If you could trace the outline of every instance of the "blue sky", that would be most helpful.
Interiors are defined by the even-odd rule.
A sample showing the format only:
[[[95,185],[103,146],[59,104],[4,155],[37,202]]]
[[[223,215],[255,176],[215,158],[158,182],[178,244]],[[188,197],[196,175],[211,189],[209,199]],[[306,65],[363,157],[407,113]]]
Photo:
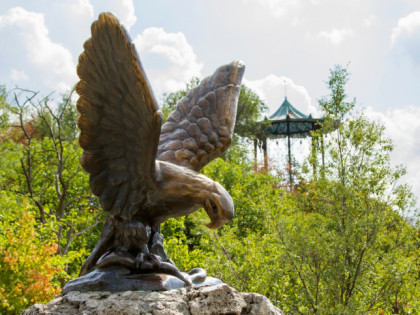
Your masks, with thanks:
[[[0,82],[9,88],[17,86],[40,91],[44,96],[55,90],[57,97],[77,82],[75,67],[84,42],[90,35],[90,25],[102,11],[113,11],[129,29],[158,99],[162,93],[182,88],[192,76],[208,76],[219,66],[235,59],[241,59],[247,67],[244,82],[256,91],[266,102],[272,113],[284,100],[284,81],[287,81],[288,100],[305,114],[316,113],[317,100],[328,92],[325,85],[330,69],[336,64],[349,65],[351,80],[348,86],[348,94],[356,99],[371,118],[383,121],[397,148],[392,156],[393,163],[407,165],[408,171],[406,179],[413,187],[416,194],[420,196],[420,59],[420,0],[214,0],[210,1],[164,0],[71,0],[50,1],[44,0],[1,0],[0,8]]]

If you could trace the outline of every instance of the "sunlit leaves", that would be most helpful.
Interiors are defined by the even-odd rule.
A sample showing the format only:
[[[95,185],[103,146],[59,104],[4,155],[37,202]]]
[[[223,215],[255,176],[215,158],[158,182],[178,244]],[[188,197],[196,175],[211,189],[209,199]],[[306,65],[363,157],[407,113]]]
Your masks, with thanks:
[[[55,255],[57,248],[55,234],[39,233],[36,228],[35,212],[26,199],[14,199],[6,196],[4,192],[0,192],[0,214],[2,218],[0,225],[0,310],[2,314],[10,313],[14,314],[35,303],[46,303],[62,290],[57,279],[63,275],[64,262],[60,257]]]

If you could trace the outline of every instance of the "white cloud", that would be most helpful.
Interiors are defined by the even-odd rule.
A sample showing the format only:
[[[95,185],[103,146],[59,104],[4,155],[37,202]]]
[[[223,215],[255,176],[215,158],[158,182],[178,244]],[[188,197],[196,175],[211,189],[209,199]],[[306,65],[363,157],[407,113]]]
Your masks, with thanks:
[[[154,27],[145,29],[142,34],[137,36],[134,41],[144,60],[150,55],[154,55],[161,58],[159,64],[155,64],[153,69],[149,74],[156,94],[159,95],[164,92],[170,92],[185,87],[185,83],[194,76],[200,77],[203,64],[197,61],[197,57],[193,50],[192,46],[188,43],[184,33],[167,33],[161,28]],[[160,70],[158,68],[165,63],[170,65]]]
[[[378,17],[374,14],[371,15],[367,18],[364,19],[364,24],[365,22],[366,27],[370,27],[377,23]]]
[[[109,4],[109,11],[113,12],[120,20],[123,25],[129,30],[134,25],[137,20],[137,18],[135,14],[135,10],[134,5],[132,0],[111,0]]]
[[[348,28],[343,28],[345,29],[333,29],[329,32],[323,31],[319,33],[318,32],[318,36],[324,38],[328,40],[332,43],[336,45],[339,45],[346,37],[350,37],[353,36],[353,30]]]
[[[269,116],[275,112],[284,101],[285,93],[285,83],[286,85],[286,91],[287,97],[290,103],[303,113],[308,115],[311,114],[316,116],[316,109],[312,106],[310,97],[307,91],[304,87],[297,84],[289,78],[272,74],[270,74],[264,78],[257,80],[248,80],[244,78],[243,82],[250,88],[256,92],[265,103],[268,108],[267,116]]]
[[[21,48],[25,53],[29,61],[29,63],[35,73],[37,81],[42,81],[47,87],[62,93],[68,90],[76,81],[75,66],[73,62],[72,56],[68,49],[59,44],[52,41],[49,36],[49,31],[45,25],[44,16],[43,14],[28,11],[20,7],[11,8],[5,15],[0,16],[0,33],[3,27],[10,26],[6,32],[11,29],[13,33],[8,33],[3,36],[12,36],[15,40],[13,45]],[[20,60],[13,60],[17,65],[20,64]],[[3,47],[4,51],[9,47]]]
[[[277,17],[281,17],[283,16],[291,10],[297,8],[301,5],[300,0],[258,0],[259,3],[269,8],[271,13],[275,16]],[[245,3],[249,1],[245,0]]]
[[[399,19],[396,27],[394,28],[393,29],[391,37],[391,46],[393,46],[396,42],[399,37],[403,35],[409,35],[413,34],[416,29],[420,27],[420,11],[415,11],[404,17]]]
[[[21,70],[11,69],[10,74],[10,78],[14,81],[24,81],[28,80],[28,77],[24,71],[25,70]]]
[[[87,18],[91,20],[93,17],[93,7],[89,0],[75,0],[64,5],[67,10],[67,13],[69,13],[75,16],[81,17],[83,18]]]
[[[416,106],[408,106],[402,108],[390,109],[384,113],[375,111],[369,106],[366,110],[366,114],[371,118],[377,121],[381,121],[386,126],[386,135],[392,139],[395,147],[391,157],[394,164],[401,164],[407,166],[407,174],[402,180],[411,185],[416,196],[420,196],[420,163],[418,162],[420,157],[420,137],[418,136],[420,132],[420,107]]]
[[[94,19],[94,8],[90,1],[91,0],[65,0],[61,2],[61,6],[60,14],[64,14],[61,21],[60,27],[65,28],[64,24],[70,26],[69,33],[68,35],[61,38],[60,40],[64,42],[68,47],[78,47],[77,53],[80,53],[82,48],[82,44],[85,40],[91,36],[90,34],[91,24]],[[74,49],[72,52],[75,53]]]
[[[302,5],[301,0],[256,0],[258,1],[252,0],[243,0],[243,2],[251,4],[253,4],[257,3],[263,7],[265,7],[270,10],[268,11],[275,17],[285,17],[287,13],[291,13],[289,12],[295,10],[303,6]],[[294,23],[297,23],[296,17],[294,17],[293,20]]]

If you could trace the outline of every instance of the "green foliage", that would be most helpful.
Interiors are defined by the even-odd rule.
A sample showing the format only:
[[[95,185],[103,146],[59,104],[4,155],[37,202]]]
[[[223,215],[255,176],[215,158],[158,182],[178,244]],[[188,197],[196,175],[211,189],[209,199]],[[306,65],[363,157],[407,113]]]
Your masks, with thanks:
[[[57,108],[54,112],[47,103],[51,100],[47,98],[41,101],[41,104],[38,105],[36,109],[36,113],[34,117],[35,122],[35,126],[41,137],[49,137],[53,138],[57,136],[64,140],[75,140],[78,135],[77,121],[78,113],[75,105],[72,101],[73,91],[68,95],[63,95],[61,101],[57,104]]]
[[[238,136],[254,139],[263,139],[265,135],[265,130],[267,126],[267,121],[265,124],[257,123],[257,119],[261,118],[262,113],[266,111],[267,107],[255,92],[249,88],[244,84],[242,84],[240,93],[238,103],[235,127],[234,131]]]
[[[203,174],[220,183],[231,194],[235,207],[235,216],[233,220],[229,225],[235,227],[236,236],[243,237],[250,233],[262,233],[266,232],[268,227],[267,214],[267,209],[273,208],[278,209],[283,209],[284,205],[279,197],[283,192],[277,188],[280,186],[279,179],[274,177],[269,174],[258,174],[254,173],[251,163],[245,161],[241,163],[233,157],[229,162],[221,159],[217,159],[203,169]]]
[[[58,279],[64,275],[64,260],[59,256],[54,255],[57,249],[56,239],[49,227],[44,227],[40,230],[36,230],[35,211],[26,198],[21,198],[14,196],[7,196],[4,192],[0,192],[0,310],[0,314],[16,314],[34,303],[46,303],[61,291]]]
[[[312,173],[312,180],[301,184],[299,192],[296,196],[297,206],[304,213],[290,217],[291,223],[285,222],[279,226],[281,243],[289,253],[287,257],[300,281],[300,288],[305,294],[301,304],[314,312],[327,313],[346,313],[350,314],[376,311],[395,312],[407,312],[413,305],[409,298],[397,293],[401,279],[406,277],[406,283],[410,282],[415,287],[415,283],[408,280],[416,271],[410,253],[417,250],[413,241],[413,229],[402,220],[403,211],[409,211],[414,204],[413,195],[407,186],[399,186],[397,180],[406,172],[402,167],[391,168],[389,156],[393,148],[392,143],[384,134],[384,128],[380,123],[370,121],[362,114],[352,114],[355,103],[346,101],[345,88],[349,75],[347,69],[337,65],[331,72],[328,84],[332,94],[320,101],[320,106],[326,115],[326,126],[313,136],[322,137],[332,130],[331,125],[338,117],[341,123],[338,129],[327,136],[323,149],[327,163],[321,166],[321,178]],[[320,158],[313,154],[309,162],[314,165]],[[402,260],[407,259],[406,263],[397,264],[398,256]],[[383,250],[384,242],[388,242],[387,251]],[[390,225],[396,228],[390,230]],[[306,176],[311,177],[308,171]]]
[[[319,101],[320,108],[325,115],[334,119],[340,119],[344,118],[347,114],[351,112],[355,106],[356,102],[355,99],[350,102],[346,101],[347,96],[345,90],[345,86],[348,82],[350,78],[350,74],[347,67],[343,67],[339,65],[335,65],[333,69],[330,69],[330,76],[327,85],[330,91],[329,95],[322,98]]]
[[[202,248],[206,248],[209,241],[208,232],[203,230],[203,220],[204,214],[195,214],[194,218],[188,217],[189,218],[171,219],[164,223],[164,232],[166,236],[165,245],[165,249],[168,255],[179,269],[186,272],[198,267],[202,267],[202,263],[206,258],[206,251]],[[168,227],[175,224],[176,221],[182,232],[178,231],[177,236],[171,235],[168,232]],[[193,232],[191,229],[191,220],[194,220]]]
[[[369,312],[374,311],[400,312],[407,311],[411,305],[409,301],[400,295],[394,294],[399,287],[398,283],[403,275],[415,275],[414,264],[410,263],[400,265],[396,263],[398,257],[412,259],[406,256],[416,249],[413,242],[413,229],[404,222],[401,215],[416,203],[408,186],[398,185],[397,180],[406,173],[402,167],[391,168],[389,156],[393,148],[392,141],[384,136],[384,128],[380,123],[370,121],[364,114],[353,114],[354,102],[346,102],[345,85],[348,81],[349,74],[346,68],[336,66],[331,72],[328,84],[331,91],[330,97],[320,99],[320,106],[326,115],[326,126],[313,136],[320,137],[331,131],[331,125],[338,117],[341,122],[339,128],[328,135],[324,151],[327,163],[321,166],[321,177],[301,186],[302,192],[298,197],[298,207],[310,215],[321,215],[325,223],[320,227],[323,231],[321,241],[327,249],[331,243],[331,250],[326,256],[322,256],[323,249],[312,250],[312,256],[302,253],[311,246],[305,241],[302,250],[296,249],[300,257],[308,257],[301,264],[306,265],[316,283],[307,282],[303,289],[307,294],[307,303],[315,310],[323,312],[334,310],[341,313]],[[285,241],[292,233],[284,233],[284,244],[291,248],[297,244],[295,236]],[[387,304],[383,301],[391,297],[396,297],[392,304]],[[323,289],[327,290],[329,301],[322,297]],[[385,239],[388,243],[386,252],[382,250]],[[332,237],[330,241],[326,237],[331,233]],[[310,163],[316,163],[316,158]],[[391,225],[396,228],[390,230]],[[400,256],[403,251],[406,255]]]
[[[56,253],[64,258],[66,264],[65,269],[71,277],[75,277],[80,269],[80,265],[94,246],[100,234],[100,225],[105,218],[99,208],[97,200],[91,194],[86,173],[82,171],[79,160],[82,152],[75,138],[75,106],[71,101],[71,95],[65,96],[54,111],[47,98],[37,102],[35,100],[36,93],[23,90],[13,93],[10,107],[13,111],[14,125],[6,130],[0,146],[0,175],[0,189],[15,198],[22,196],[26,197],[37,210],[35,216],[38,231],[47,227],[55,237],[57,246]],[[64,276],[61,283],[65,283]]]
[[[210,231],[203,226],[208,220],[202,211],[185,218],[178,218],[167,221],[163,230],[165,237],[165,248],[178,266],[186,271],[199,266],[206,269],[209,275],[217,277],[241,291],[257,292],[266,296],[286,313],[354,314],[367,312],[376,313],[392,313],[396,310],[414,314],[419,307],[419,284],[417,259],[419,252],[418,232],[406,223],[398,212],[376,199],[371,200],[371,209],[359,208],[356,195],[347,194],[348,204],[356,203],[344,210],[336,200],[336,195],[340,194],[334,182],[313,182],[301,185],[296,195],[287,194],[276,186],[276,179],[267,174],[252,173],[250,163],[217,159],[205,168],[204,173],[222,183],[233,197],[235,205],[235,219],[218,231]]]
[[[10,126],[10,109],[7,103],[6,102],[6,90],[4,86],[0,85],[0,132],[3,133],[5,129],[9,128]],[[0,134],[1,138],[2,134]]]
[[[187,86],[183,89],[179,90],[175,92],[168,93],[164,93],[162,96],[163,101],[162,104],[163,122],[167,122],[166,121],[168,117],[176,108],[176,106],[179,100],[186,96],[189,90],[197,86],[200,82],[199,78],[195,77],[194,77],[190,79],[190,81],[185,85]]]

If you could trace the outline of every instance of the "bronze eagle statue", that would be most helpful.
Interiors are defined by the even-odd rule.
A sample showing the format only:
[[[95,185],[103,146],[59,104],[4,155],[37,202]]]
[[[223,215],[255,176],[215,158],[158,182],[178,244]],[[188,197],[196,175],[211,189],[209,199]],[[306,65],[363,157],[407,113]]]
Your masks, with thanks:
[[[80,79],[75,88],[78,94],[77,109],[80,114],[77,124],[80,130],[79,143],[83,151],[81,162],[83,169],[90,174],[89,183],[93,194],[99,197],[101,207],[108,213],[100,239],[80,271],[80,277],[94,270],[122,266],[134,273],[160,272],[174,275],[190,285],[192,281],[178,271],[163,249],[163,237],[160,233],[160,224],[170,218],[188,215],[203,207],[211,220],[207,226],[212,229],[218,228],[233,218],[234,208],[232,198],[220,184],[198,173],[206,164],[217,157],[230,145],[236,117],[236,109],[244,67],[239,61],[220,67],[213,75],[204,79],[178,102],[176,109],[162,126],[162,114],[156,101],[142,65],[129,34],[112,13],[102,13],[92,25],[92,36],[84,43],[84,50],[79,58],[77,73]]]

